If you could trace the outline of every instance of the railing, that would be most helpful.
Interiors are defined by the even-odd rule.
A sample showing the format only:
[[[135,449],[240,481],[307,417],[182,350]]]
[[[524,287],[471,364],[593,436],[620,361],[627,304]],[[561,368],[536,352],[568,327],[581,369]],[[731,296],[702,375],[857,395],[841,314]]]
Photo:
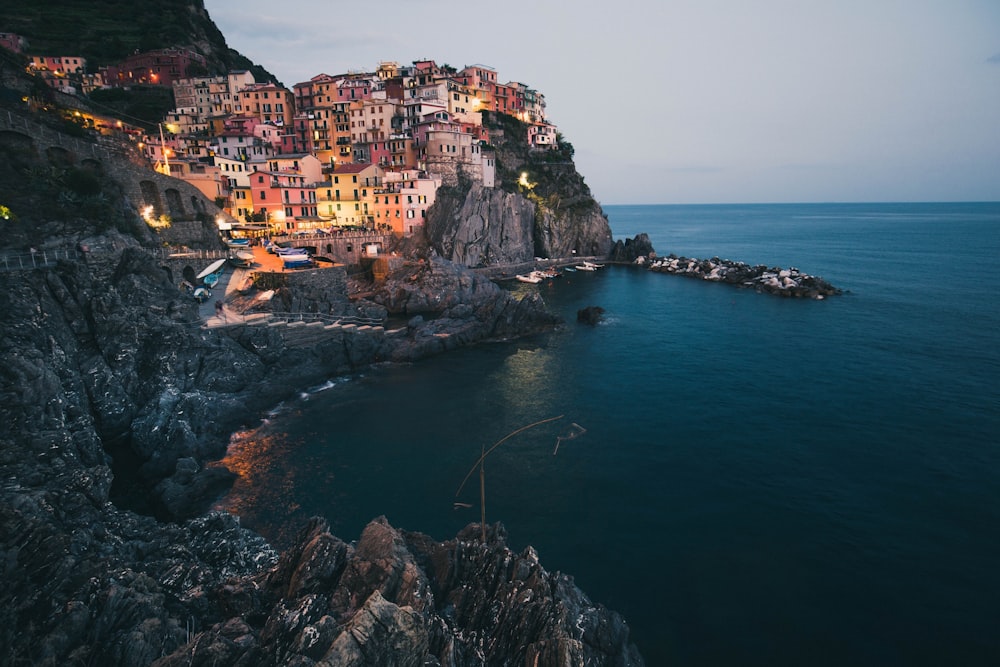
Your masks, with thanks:
[[[372,327],[382,327],[385,323],[380,319],[348,315],[336,315],[321,313],[295,312],[284,312],[236,313],[226,312],[223,317],[215,316],[200,325],[209,328],[238,324],[249,326],[255,326],[300,323],[321,323],[325,326],[337,325],[342,326],[349,325],[357,327],[367,326]]]
[[[74,249],[49,249],[29,253],[0,256],[0,271],[14,271],[29,270],[54,266],[60,260],[79,260],[84,254]]]
[[[350,324],[358,326],[382,326],[383,322],[381,319],[347,315],[336,315],[320,313],[309,313],[299,312],[295,313],[281,312],[271,312],[267,313],[269,322],[322,322],[327,325],[336,324]],[[252,313],[249,317],[253,317]]]

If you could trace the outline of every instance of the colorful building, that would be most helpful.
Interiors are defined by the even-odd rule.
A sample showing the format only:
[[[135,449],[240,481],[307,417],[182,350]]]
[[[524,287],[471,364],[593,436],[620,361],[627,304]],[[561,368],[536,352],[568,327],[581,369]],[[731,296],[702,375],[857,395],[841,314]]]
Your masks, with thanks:
[[[118,64],[108,66],[105,78],[108,85],[115,86],[124,86],[140,84],[159,85],[172,87],[174,81],[189,77],[192,66],[197,66],[200,70],[206,66],[206,61],[203,55],[187,49],[169,48],[133,54]]]

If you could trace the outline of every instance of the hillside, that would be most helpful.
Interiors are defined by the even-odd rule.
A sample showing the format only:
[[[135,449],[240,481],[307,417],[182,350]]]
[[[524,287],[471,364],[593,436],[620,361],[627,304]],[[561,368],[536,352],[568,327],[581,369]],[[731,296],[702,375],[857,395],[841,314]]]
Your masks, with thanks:
[[[87,59],[89,70],[115,63],[132,53],[171,47],[187,47],[205,56],[207,61],[206,72],[191,74],[221,74],[233,69],[250,69],[258,81],[275,80],[274,76],[236,51],[229,48],[224,37],[212,21],[201,0],[104,0],[99,3],[82,3],[69,0],[54,0],[42,3],[31,0],[8,0],[0,5],[0,30],[18,34],[28,39],[30,53],[38,55],[79,55]]]

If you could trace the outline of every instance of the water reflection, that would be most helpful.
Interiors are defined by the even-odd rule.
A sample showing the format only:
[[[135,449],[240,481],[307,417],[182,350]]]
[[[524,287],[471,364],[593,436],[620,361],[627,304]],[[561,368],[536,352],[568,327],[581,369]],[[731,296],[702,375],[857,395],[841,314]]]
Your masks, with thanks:
[[[263,507],[278,515],[289,515],[300,509],[294,494],[297,469],[289,458],[289,453],[299,443],[290,441],[287,433],[274,431],[266,423],[255,429],[239,431],[232,434],[226,456],[222,460],[223,465],[238,476],[229,494],[218,502],[213,509],[226,511],[248,520],[252,524],[257,512]]]

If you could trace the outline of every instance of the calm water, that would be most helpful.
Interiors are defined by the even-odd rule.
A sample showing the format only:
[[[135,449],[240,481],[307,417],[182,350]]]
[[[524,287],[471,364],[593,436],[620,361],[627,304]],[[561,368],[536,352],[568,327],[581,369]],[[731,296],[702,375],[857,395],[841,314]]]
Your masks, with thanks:
[[[894,205],[606,206],[615,239],[648,232],[658,252],[788,266],[823,277],[850,293],[823,301],[790,300],[624,267],[568,274],[548,285],[513,287],[515,291],[537,289],[569,325],[562,331],[526,341],[478,346],[413,365],[378,368],[360,377],[338,378],[281,407],[258,429],[235,434],[228,463],[243,476],[221,506],[241,514],[245,523],[282,545],[310,515],[325,515],[341,538],[354,541],[368,520],[383,514],[396,526],[447,539],[478,516],[478,474],[457,499],[475,507],[453,510],[459,485],[483,447],[536,420],[563,415],[561,420],[530,429],[503,444],[486,461],[487,520],[506,524],[513,549],[534,545],[548,569],[570,573],[591,598],[624,614],[649,665],[1000,665],[1000,306],[995,275],[1000,249],[1000,204]],[[589,304],[605,308],[605,323],[594,328],[575,324],[575,311]],[[587,433],[554,447],[576,422]]]

